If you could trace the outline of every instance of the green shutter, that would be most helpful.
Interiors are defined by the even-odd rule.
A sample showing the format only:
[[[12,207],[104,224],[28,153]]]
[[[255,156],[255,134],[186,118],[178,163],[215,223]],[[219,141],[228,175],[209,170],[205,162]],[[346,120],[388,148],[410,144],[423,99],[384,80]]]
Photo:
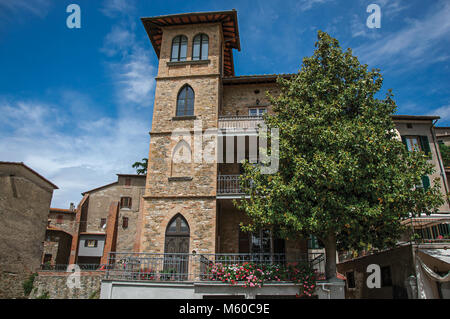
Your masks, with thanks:
[[[427,136],[419,136],[420,140],[421,147],[425,154],[431,158],[431,151],[429,141]]]
[[[428,189],[430,186],[430,180],[428,176],[422,176],[422,182],[424,189]]]
[[[407,142],[405,137],[403,136],[401,136],[402,141],[408,151],[407,145]]]

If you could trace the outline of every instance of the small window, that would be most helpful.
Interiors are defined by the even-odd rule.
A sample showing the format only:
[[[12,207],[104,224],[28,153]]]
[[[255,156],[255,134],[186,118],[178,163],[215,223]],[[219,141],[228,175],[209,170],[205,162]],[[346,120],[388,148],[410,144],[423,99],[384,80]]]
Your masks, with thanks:
[[[196,36],[195,35],[193,42],[192,60],[207,60],[208,58],[208,42],[209,40],[207,35],[205,34],[200,34]]]
[[[353,288],[357,287],[355,285],[355,280],[354,271],[350,271],[352,272],[348,272],[346,273],[347,283],[347,288]]]
[[[381,267],[381,286],[383,287],[387,287],[392,286],[391,270],[389,265],[384,267]]]
[[[97,247],[98,241],[93,239],[87,239],[85,240],[85,244],[84,246],[89,248],[93,248]]]
[[[131,208],[132,201],[131,197],[121,197],[120,208]]]
[[[43,262],[44,264],[51,263],[52,259],[52,254],[46,254],[45,253]]]
[[[428,156],[430,160],[432,156],[431,153],[430,142],[429,144],[428,136],[424,135],[425,136],[402,136],[402,140],[403,142],[406,146],[409,152],[410,151],[423,151],[427,157]]]
[[[407,127],[408,129],[412,129],[413,128],[412,123],[407,123]]]
[[[125,186],[131,186],[131,178],[127,177],[129,178],[125,178]]]
[[[194,92],[192,88],[188,85],[184,85],[186,86],[183,86],[178,94],[177,101],[176,116],[190,116],[194,115]]]
[[[172,42],[172,48],[171,61],[186,61],[187,49],[187,37],[182,35],[179,35],[174,38]]]
[[[265,108],[250,108],[249,111],[249,115],[252,116],[258,116],[260,117],[267,112],[267,109]]]
[[[104,228],[106,225],[106,220],[108,219],[104,218],[101,218],[100,223],[100,228]]]
[[[122,220],[122,228],[128,228],[128,217],[123,217]]]
[[[58,215],[57,218],[56,223],[58,224],[62,224],[63,222],[63,216],[62,215]]]

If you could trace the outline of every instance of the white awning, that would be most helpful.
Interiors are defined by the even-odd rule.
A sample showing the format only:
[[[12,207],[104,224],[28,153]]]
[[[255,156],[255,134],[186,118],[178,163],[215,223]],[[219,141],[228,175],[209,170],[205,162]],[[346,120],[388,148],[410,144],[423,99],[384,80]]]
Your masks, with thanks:
[[[420,249],[420,251],[434,258],[438,259],[447,263],[450,265],[450,249]]]

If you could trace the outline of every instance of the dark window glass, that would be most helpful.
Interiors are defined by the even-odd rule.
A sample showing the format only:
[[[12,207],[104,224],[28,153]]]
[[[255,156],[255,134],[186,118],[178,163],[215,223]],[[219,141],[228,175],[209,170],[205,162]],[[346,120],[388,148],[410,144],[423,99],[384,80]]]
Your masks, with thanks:
[[[98,241],[96,240],[91,239],[86,239],[85,241],[85,245],[83,246],[87,247],[92,248],[98,247],[97,246]]]
[[[192,88],[188,85],[185,85],[180,91],[178,95],[177,101],[177,105],[176,116],[190,116],[194,115],[194,92]]]
[[[124,228],[128,228],[128,217],[123,217],[122,220],[122,227]]]
[[[187,37],[183,36],[179,35],[181,36],[176,36],[173,40],[172,44],[172,48],[171,61],[186,61],[187,47]]]
[[[350,288],[355,288],[355,280],[354,271],[346,273],[347,281],[347,287]]]
[[[189,227],[186,221],[181,215],[177,215],[170,223],[166,230],[166,234],[175,235],[184,235],[189,234]]]
[[[100,223],[100,228],[103,228],[106,224],[106,218],[101,218]]]
[[[131,204],[132,202],[131,197],[121,197],[120,206],[120,208],[131,208]]]
[[[200,34],[194,37],[192,59],[195,60],[207,60],[208,58],[208,44],[209,40],[207,35],[205,34]]]
[[[392,286],[391,270],[389,265],[384,267],[381,267],[381,286],[383,287]]]

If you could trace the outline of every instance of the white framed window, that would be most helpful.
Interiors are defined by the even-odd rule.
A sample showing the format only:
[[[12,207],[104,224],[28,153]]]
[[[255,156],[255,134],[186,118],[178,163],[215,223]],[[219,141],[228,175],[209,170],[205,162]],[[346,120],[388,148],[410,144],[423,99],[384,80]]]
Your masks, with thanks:
[[[249,116],[261,116],[267,112],[267,109],[265,108],[249,108]]]

